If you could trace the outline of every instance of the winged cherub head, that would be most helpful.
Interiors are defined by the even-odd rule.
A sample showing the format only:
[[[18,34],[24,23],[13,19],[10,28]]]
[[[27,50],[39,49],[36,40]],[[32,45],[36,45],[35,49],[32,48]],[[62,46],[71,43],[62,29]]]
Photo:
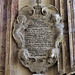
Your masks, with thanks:
[[[58,24],[62,22],[62,19],[59,14],[51,14],[50,21],[51,23]]]
[[[19,15],[17,18],[17,22],[19,23],[23,23],[22,24],[26,22],[27,20],[26,16],[24,15]]]

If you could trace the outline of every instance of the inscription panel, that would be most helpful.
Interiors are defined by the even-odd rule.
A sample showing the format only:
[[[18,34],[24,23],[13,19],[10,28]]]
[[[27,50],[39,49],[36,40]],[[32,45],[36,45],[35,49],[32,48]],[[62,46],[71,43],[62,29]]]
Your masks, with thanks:
[[[29,52],[30,50],[32,54],[38,56],[44,54],[43,52],[42,54],[40,53],[43,49],[44,52],[48,52],[46,51],[51,49],[52,47],[53,49],[54,43],[54,37],[55,37],[53,33],[53,31],[50,25],[46,24],[42,21],[38,21],[38,20],[33,24],[28,25],[28,27],[25,31],[25,46],[27,50],[28,48]],[[34,51],[35,51],[35,52],[34,53]],[[37,52],[38,52],[38,53],[37,54]]]

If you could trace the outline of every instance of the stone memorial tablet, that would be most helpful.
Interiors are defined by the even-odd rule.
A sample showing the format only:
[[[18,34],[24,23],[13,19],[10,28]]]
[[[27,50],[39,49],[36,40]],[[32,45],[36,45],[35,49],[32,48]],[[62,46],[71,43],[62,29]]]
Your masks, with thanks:
[[[54,65],[58,59],[59,55],[59,49],[58,47],[60,42],[61,42],[63,35],[63,24],[62,19],[59,14],[57,8],[56,8],[53,6],[52,5],[48,6],[44,7],[46,6],[42,6],[38,3],[40,3],[40,0],[37,0],[37,5],[33,7],[31,6],[26,6],[22,8],[19,12],[18,17],[17,15],[17,19],[15,19],[13,33],[13,39],[14,37],[16,44],[17,42],[17,46],[19,49],[20,50],[18,54],[19,60],[23,66],[24,66],[30,69],[30,71],[34,72],[35,73],[42,73],[48,70],[49,68],[50,67]]]

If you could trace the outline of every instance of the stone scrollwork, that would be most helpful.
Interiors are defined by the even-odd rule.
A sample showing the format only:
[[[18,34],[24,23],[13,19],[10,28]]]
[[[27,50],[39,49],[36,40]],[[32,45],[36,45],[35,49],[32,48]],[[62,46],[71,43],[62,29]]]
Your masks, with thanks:
[[[20,50],[18,54],[19,61],[20,61],[22,65],[28,68],[33,72],[40,73],[47,71],[49,68],[50,67],[54,65],[58,59],[59,55],[59,47],[58,49],[59,44],[62,40],[63,36],[63,28],[64,28],[63,24],[62,19],[59,14],[57,8],[56,8],[53,6],[52,5],[48,6],[44,7],[46,6],[40,6],[38,3],[37,5],[33,7],[29,6],[26,6],[24,7],[20,10],[18,15],[14,22],[13,37],[14,38],[16,43],[17,43],[17,46]]]

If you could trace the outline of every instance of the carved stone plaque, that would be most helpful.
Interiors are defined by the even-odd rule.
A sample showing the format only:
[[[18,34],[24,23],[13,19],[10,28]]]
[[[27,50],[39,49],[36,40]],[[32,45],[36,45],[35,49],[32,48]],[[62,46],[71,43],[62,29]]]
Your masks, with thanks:
[[[49,68],[49,67],[53,66],[56,62],[58,58],[59,54],[59,49],[58,47],[60,42],[61,42],[63,35],[63,23],[61,18],[59,14],[57,9],[53,6],[51,5],[46,7],[44,6],[40,6],[37,2],[37,5],[33,7],[29,6],[26,6],[22,8],[19,12],[18,17],[17,15],[17,19],[15,19],[13,32],[13,36],[15,40],[16,44],[17,42],[17,47],[18,47],[20,51],[19,50],[18,56],[19,60],[23,66],[27,67],[28,68],[33,72],[38,73],[42,73],[48,70]]]

